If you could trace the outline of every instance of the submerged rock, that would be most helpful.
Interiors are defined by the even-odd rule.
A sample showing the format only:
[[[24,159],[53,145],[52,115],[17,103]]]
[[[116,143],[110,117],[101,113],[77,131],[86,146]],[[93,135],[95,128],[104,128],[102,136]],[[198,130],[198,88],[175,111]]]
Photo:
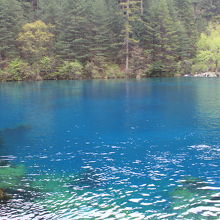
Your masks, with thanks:
[[[203,187],[207,186],[207,183],[200,179],[195,177],[191,177],[191,176],[189,177],[185,177],[181,182],[181,183],[183,186],[183,188],[185,188],[191,191],[195,191],[193,192],[200,190],[201,187]]]
[[[204,181],[198,178],[192,177],[186,177],[186,178],[180,181],[182,185],[182,186],[178,187],[171,193],[172,201],[172,206],[173,212],[177,212],[179,217],[183,218],[192,219],[205,219],[199,214],[203,213],[205,215],[208,213],[204,213],[210,208],[208,207],[214,207],[219,204],[220,200],[218,193],[216,196],[216,191],[209,188],[207,183]],[[212,215],[220,217],[220,209],[211,213]],[[212,218],[215,219],[219,219],[217,218]]]
[[[0,201],[6,201],[11,199],[12,197],[9,195],[5,193],[7,192],[3,191],[5,190],[0,188]]]
[[[10,166],[10,162],[7,160],[0,160],[0,169],[1,167]]]
[[[200,179],[195,177],[185,177],[184,179],[179,182],[183,185],[182,186],[175,188],[171,195],[174,197],[176,196],[178,197],[182,195],[184,196],[187,195],[192,194],[194,195],[200,193],[207,193],[207,190],[202,190],[202,186],[203,187],[207,186],[207,183]]]

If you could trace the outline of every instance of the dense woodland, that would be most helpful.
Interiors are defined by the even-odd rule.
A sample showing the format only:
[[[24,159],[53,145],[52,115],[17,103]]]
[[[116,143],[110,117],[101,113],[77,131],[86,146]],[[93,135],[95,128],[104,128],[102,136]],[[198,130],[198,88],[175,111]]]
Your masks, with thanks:
[[[219,24],[220,6],[220,0],[0,0],[0,81],[26,80],[61,79],[108,78],[166,76],[180,75],[200,71],[218,71],[218,64],[220,60],[220,28]]]

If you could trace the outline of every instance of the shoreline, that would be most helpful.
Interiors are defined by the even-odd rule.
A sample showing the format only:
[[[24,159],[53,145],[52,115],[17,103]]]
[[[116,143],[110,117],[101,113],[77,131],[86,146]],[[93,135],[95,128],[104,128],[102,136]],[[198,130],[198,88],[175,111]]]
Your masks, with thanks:
[[[168,76],[163,76],[141,77],[119,77],[105,78],[107,77],[99,78],[95,78],[87,77],[89,78],[83,77],[85,78],[65,79],[50,79],[32,80],[10,80],[0,81],[0,83],[20,82],[36,82],[53,81],[84,81],[91,80],[89,81],[103,80],[107,80],[105,81],[112,80],[137,80],[150,79],[154,79],[171,78],[220,78],[220,74],[219,76],[205,76],[201,74],[197,74],[195,75],[184,75],[178,76],[180,75]]]
[[[104,78],[106,77],[100,78],[93,78],[87,77],[89,78],[84,78],[68,79],[69,78],[65,79],[50,79],[34,80],[10,80],[0,81],[0,83],[11,82],[35,82],[52,81],[80,81],[93,80],[91,81],[96,80],[107,80],[105,81],[110,80],[140,80],[144,79],[159,78],[181,78],[184,76],[162,76],[160,77],[154,76],[152,77],[137,77],[139,78],[135,77],[120,77]]]

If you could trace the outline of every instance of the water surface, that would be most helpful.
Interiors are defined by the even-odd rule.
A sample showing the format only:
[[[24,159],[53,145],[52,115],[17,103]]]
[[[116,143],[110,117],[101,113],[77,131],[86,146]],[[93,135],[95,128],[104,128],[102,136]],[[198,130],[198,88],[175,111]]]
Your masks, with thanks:
[[[119,80],[26,82],[18,83],[0,83],[0,162],[5,161],[0,168],[0,188],[4,187],[7,193],[12,195],[12,199],[0,203],[0,219],[133,219],[220,219],[220,171],[219,167],[220,147],[220,79],[209,79],[175,78],[173,79]],[[10,176],[11,168],[14,174]]]

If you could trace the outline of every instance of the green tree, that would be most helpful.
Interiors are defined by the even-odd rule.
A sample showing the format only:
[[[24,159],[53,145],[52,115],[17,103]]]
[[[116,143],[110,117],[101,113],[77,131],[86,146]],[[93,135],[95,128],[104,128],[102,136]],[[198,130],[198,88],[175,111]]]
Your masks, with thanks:
[[[183,31],[187,34],[184,36],[184,41],[186,42],[184,46],[185,48],[185,56],[189,57],[187,58],[191,58],[195,55],[196,47],[196,43],[198,35],[197,27],[196,22],[196,17],[193,5],[191,0],[175,0],[175,4],[177,11],[177,15],[185,30]]]
[[[100,56],[104,57],[108,60],[111,60],[113,58],[114,54],[119,42],[118,40],[117,33],[114,29],[114,25],[118,25],[118,23],[114,24],[114,16],[118,16],[117,14],[113,14],[113,12],[111,8],[110,10],[108,3],[104,0],[93,0],[92,6],[89,13],[90,13],[90,17],[91,25],[90,34],[93,40],[91,42],[90,47],[90,51],[92,55],[92,57],[95,56]]]
[[[131,46],[135,46],[139,41],[138,39],[134,37],[134,30],[133,28],[135,23],[140,19],[140,15],[142,15],[143,11],[143,2],[141,2],[138,0],[121,0],[119,1],[123,14],[124,12],[124,26],[122,32],[124,40],[124,44],[125,64],[125,72],[126,76],[129,76],[130,72],[130,66],[129,68],[130,60],[129,62],[130,57],[131,53],[130,55]]]
[[[16,42],[16,37],[22,24],[23,20],[23,11],[21,6],[19,2],[15,0],[0,0],[0,60],[5,60],[5,59],[14,57],[17,55]]]
[[[208,33],[202,33],[200,38],[197,44],[198,48],[197,56],[197,60],[202,63],[205,63],[208,67],[208,69],[213,70],[217,72],[219,71],[220,57],[220,25],[214,25],[212,24],[209,26]]]
[[[43,22],[39,20],[32,23],[28,23],[23,26],[22,28],[22,32],[20,32],[17,39],[20,43],[20,49],[21,47],[22,54],[25,58],[30,60],[31,62],[35,61],[39,61],[43,56],[47,56],[51,47],[51,44],[53,40],[54,35],[49,30],[53,27],[50,25],[48,25]]]
[[[48,24],[48,23],[53,25],[57,26],[57,25],[62,18],[62,10],[64,6],[66,1],[60,0],[39,0],[38,3],[38,8],[37,15],[38,19],[39,19],[43,21]],[[56,30],[53,31],[56,32]]]
[[[90,49],[90,45],[93,40],[90,33],[91,27],[91,23],[88,17],[87,18],[89,8],[90,6],[90,2],[85,0],[74,0],[76,1],[69,0],[65,0],[61,13],[61,18],[58,25],[58,32],[56,44],[56,49],[57,53],[61,58],[69,60],[73,60],[77,59],[83,62],[87,61],[91,56]]]
[[[174,21],[169,10],[168,4],[168,0],[157,0],[152,4],[151,11],[150,23],[152,28],[151,37],[150,48],[152,52],[152,60],[151,75],[155,75],[159,76],[166,75],[173,75],[177,68],[177,64],[179,60],[178,47],[179,47],[178,34],[176,27],[177,27],[177,22]]]

